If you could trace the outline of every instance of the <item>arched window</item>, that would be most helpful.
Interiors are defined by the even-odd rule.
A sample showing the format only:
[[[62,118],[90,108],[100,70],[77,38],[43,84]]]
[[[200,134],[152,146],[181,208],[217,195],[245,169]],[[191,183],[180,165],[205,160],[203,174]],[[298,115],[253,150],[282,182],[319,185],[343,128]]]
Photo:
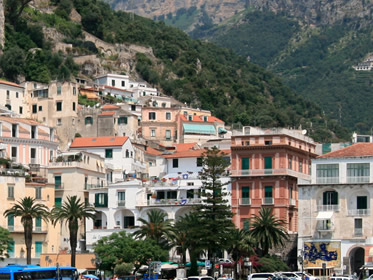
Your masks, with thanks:
[[[86,117],[85,120],[85,125],[92,125],[93,123],[93,118],[91,117]]]
[[[126,153],[126,158],[129,158],[129,152],[127,148]]]
[[[323,205],[338,205],[338,192],[334,191],[325,191],[323,194]]]

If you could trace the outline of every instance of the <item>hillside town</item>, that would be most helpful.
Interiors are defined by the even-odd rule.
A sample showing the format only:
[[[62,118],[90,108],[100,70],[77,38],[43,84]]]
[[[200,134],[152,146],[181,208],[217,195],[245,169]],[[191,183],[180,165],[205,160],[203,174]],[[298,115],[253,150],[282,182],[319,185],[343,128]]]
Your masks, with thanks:
[[[81,220],[78,230],[77,256],[76,265],[80,273],[96,273],[98,264],[93,246],[101,239],[120,232],[134,233],[152,210],[157,210],[174,223],[204,202],[201,197],[203,158],[208,150],[214,147],[220,150],[228,164],[229,174],[222,178],[225,198],[233,214],[233,224],[240,229],[250,229],[252,217],[258,215],[262,208],[270,208],[275,216],[285,221],[285,229],[290,238],[285,246],[272,252],[295,269],[300,268],[317,276],[337,274],[338,275],[359,273],[362,267],[373,264],[373,246],[370,203],[373,198],[373,142],[370,136],[354,134],[349,143],[316,143],[303,129],[246,127],[232,128],[206,110],[190,107],[162,94],[144,82],[132,81],[129,76],[117,74],[104,74],[91,82],[78,77],[75,82],[53,82],[46,84],[26,82],[22,85],[0,80],[0,139],[1,165],[0,174],[2,198],[0,208],[2,214],[28,195],[48,209],[61,206],[73,195],[95,209],[94,219]],[[33,222],[31,258],[33,264],[69,266],[71,252],[68,227],[64,224],[56,225],[37,216]],[[21,218],[13,215],[1,215],[0,226],[10,231],[12,239],[4,264],[26,264],[26,249]],[[175,248],[170,251],[169,261],[178,264],[181,260],[181,256]],[[230,259],[229,252],[222,252],[221,258]]]

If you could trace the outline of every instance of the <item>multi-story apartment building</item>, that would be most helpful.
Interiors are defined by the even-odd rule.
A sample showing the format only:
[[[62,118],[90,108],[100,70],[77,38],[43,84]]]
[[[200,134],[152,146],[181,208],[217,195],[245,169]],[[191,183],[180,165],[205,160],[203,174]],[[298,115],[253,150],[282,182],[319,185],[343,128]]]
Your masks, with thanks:
[[[54,205],[54,186],[44,183],[26,182],[25,173],[22,169],[8,169],[1,168],[0,177],[0,191],[2,195],[0,201],[0,212],[2,213],[27,196],[35,198],[35,202],[45,205],[48,209],[52,209]],[[40,263],[40,254],[47,252],[58,252],[59,248],[58,241],[59,227],[55,227],[50,223],[45,222],[40,218],[36,218],[33,223],[34,225],[32,237],[33,241],[31,256],[33,265]],[[13,239],[10,244],[11,245],[8,251],[9,257],[5,261],[4,265],[9,264],[26,264],[26,250],[24,238],[24,230],[20,217],[8,216],[1,215],[0,220],[0,226],[9,230]]]
[[[360,273],[360,269],[363,265],[371,264],[373,260],[373,234],[371,205],[373,205],[373,143],[358,143],[351,146],[320,156],[312,161],[312,182],[299,185],[299,215],[298,246],[304,253],[304,265],[307,270],[321,276],[323,265],[329,273],[344,274]]]
[[[41,122],[47,125],[55,128],[59,139],[59,144],[62,149],[66,149],[68,144],[74,137],[76,132],[75,123],[77,117],[78,105],[78,89],[76,83],[68,82],[52,82],[48,85],[41,84],[30,82],[25,82],[25,89],[26,99],[28,106],[27,110],[24,110],[24,116]]]
[[[49,164],[48,173],[48,182],[53,186],[55,193],[54,203],[56,207],[61,207],[62,203],[65,202],[68,196],[77,196],[83,202],[88,202],[88,189],[101,189],[107,186],[107,179],[111,180],[111,174],[109,169],[107,173],[105,166],[105,159],[96,154],[90,153],[83,151],[76,151],[74,152],[70,152],[62,153]],[[70,246],[69,239],[69,232],[66,225],[61,225],[61,230],[59,246],[62,251]],[[85,234],[85,221],[82,220],[79,226],[78,236],[80,240]],[[78,242],[78,250],[80,249],[84,250],[85,244],[84,242]]]
[[[3,106],[19,115],[23,115],[25,108],[27,105],[25,98],[24,91],[24,87],[15,83],[10,82],[1,80],[0,83],[0,105]]]
[[[231,170],[232,186],[232,208],[234,215],[233,220],[236,226],[240,228],[250,228],[250,219],[253,215],[257,215],[259,211],[262,207],[269,207],[273,208],[273,212],[277,217],[282,219],[287,223],[286,227],[289,232],[297,233],[298,193],[298,179],[310,180],[310,169],[311,159],[316,157],[315,150],[315,145],[312,139],[300,133],[286,129],[262,129],[250,127],[244,129],[245,134],[237,136],[232,136],[232,142],[231,146],[232,154],[232,166]]]
[[[135,153],[143,153],[140,149],[135,149],[127,136],[105,136],[101,137],[76,137],[69,148],[73,151],[85,151],[99,155],[105,159],[105,164],[113,171],[112,176],[112,181],[115,182],[121,181],[129,176],[134,176],[141,177],[145,170],[145,163],[136,159],[145,157],[136,155]]]
[[[56,153],[58,145],[53,128],[32,120],[20,118],[13,118],[4,116],[0,116],[0,140],[2,143],[2,149],[4,153],[4,157],[11,159],[14,163],[18,163],[26,165],[32,164],[36,164],[42,167],[47,167],[51,159],[56,156]]]

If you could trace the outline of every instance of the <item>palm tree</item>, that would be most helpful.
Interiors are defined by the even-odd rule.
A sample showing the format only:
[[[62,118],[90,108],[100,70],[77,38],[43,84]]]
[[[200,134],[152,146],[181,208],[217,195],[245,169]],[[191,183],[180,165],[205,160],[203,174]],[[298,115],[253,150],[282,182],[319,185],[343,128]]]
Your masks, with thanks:
[[[237,270],[238,262],[244,257],[249,257],[255,254],[255,241],[254,239],[247,230],[243,229],[238,229],[236,228],[231,232],[229,245],[227,249],[228,252],[231,256],[234,262],[234,279],[238,279]]]
[[[54,226],[59,222],[64,223],[68,225],[70,238],[71,256],[71,266],[75,267],[76,252],[77,242],[77,238],[79,226],[79,221],[85,219],[85,218],[94,219],[96,211],[93,207],[85,205],[85,202],[81,202],[80,198],[76,196],[68,196],[66,201],[63,203],[61,207],[55,207],[52,211],[52,219]]]
[[[138,230],[133,233],[134,236],[138,238],[148,238],[153,240],[162,247],[169,247],[168,241],[171,237],[173,229],[172,224],[171,225],[172,220],[166,219],[167,214],[159,210],[152,210],[148,212],[148,221],[142,218],[138,219],[142,224]]]
[[[12,216],[17,217],[21,217],[21,222],[24,228],[24,234],[26,249],[27,260],[27,264],[31,264],[31,250],[32,244],[33,222],[33,218],[41,218],[47,222],[49,218],[49,214],[47,206],[43,205],[44,204],[35,203],[35,198],[29,197],[25,197],[19,201],[11,208],[5,211],[4,214],[7,217]]]
[[[252,219],[252,229],[250,232],[251,236],[260,244],[260,248],[262,251],[262,255],[267,255],[270,249],[279,245],[284,245],[284,241],[288,239],[288,235],[285,230],[284,226],[286,223],[284,220],[276,218],[272,213],[272,208],[262,208],[259,212],[259,216],[254,216]]]

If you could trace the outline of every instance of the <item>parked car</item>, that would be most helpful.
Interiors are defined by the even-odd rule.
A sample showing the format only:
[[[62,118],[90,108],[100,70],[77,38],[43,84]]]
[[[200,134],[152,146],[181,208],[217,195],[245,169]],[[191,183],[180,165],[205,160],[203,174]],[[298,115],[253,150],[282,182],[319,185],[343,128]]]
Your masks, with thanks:
[[[216,280],[212,277],[208,276],[190,276],[189,275],[188,280]]]
[[[248,276],[248,280],[268,280],[268,278],[271,278],[275,276],[275,274],[273,273],[253,273],[249,275]]]
[[[303,280],[320,280],[320,278],[316,277],[309,273],[303,272],[304,277],[302,278],[302,272],[295,272],[295,274],[299,275]]]
[[[219,261],[219,263],[234,263],[232,260],[228,259],[220,258]]]
[[[286,276],[287,277],[291,280],[303,280],[302,277],[294,272],[280,272],[281,274]]]

